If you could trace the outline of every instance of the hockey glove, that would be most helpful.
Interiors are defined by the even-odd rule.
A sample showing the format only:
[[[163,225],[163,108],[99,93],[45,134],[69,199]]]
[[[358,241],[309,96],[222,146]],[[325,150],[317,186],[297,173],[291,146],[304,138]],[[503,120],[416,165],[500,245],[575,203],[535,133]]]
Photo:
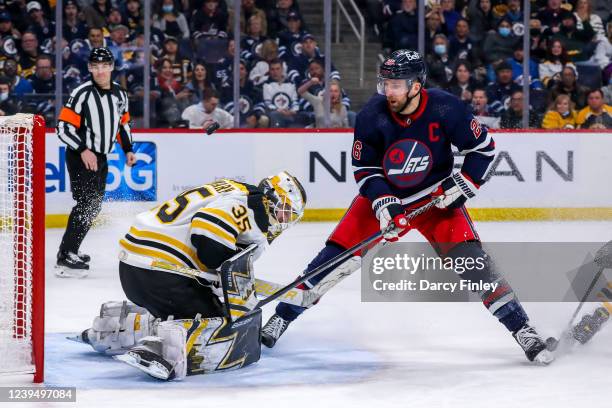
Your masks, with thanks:
[[[380,224],[380,228],[383,232],[387,230],[388,226],[392,223],[395,226],[391,230],[386,232],[383,236],[385,240],[393,242],[396,241],[408,231],[409,224],[405,214],[404,209],[399,199],[394,196],[382,196],[373,202],[372,207]]]
[[[478,187],[461,173],[456,173],[442,181],[442,182],[438,189],[431,194],[434,196],[443,196],[443,199],[435,205],[443,210],[444,208],[453,209],[458,208],[464,205],[468,198],[473,198],[475,195]]]

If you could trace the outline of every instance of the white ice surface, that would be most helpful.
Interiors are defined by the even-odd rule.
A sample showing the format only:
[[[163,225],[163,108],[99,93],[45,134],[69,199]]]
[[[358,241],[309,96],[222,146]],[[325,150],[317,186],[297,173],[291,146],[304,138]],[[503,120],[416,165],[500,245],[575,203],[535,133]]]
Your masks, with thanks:
[[[360,279],[355,275],[339,285],[316,306],[293,324],[273,350],[264,349],[260,362],[244,369],[221,374],[194,376],[180,382],[158,382],[132,368],[97,354],[87,346],[64,340],[65,334],[88,328],[103,301],[124,299],[117,273],[117,241],[129,226],[129,218],[120,218],[110,224],[91,231],[81,249],[92,256],[90,277],[80,280],[54,278],[52,268],[62,230],[47,230],[46,379],[48,385],[76,386],[78,406],[133,407],[262,407],[382,407],[488,407],[612,407],[612,328],[607,326],[587,346],[559,359],[549,367],[531,366],[510,335],[479,303],[360,303]],[[304,223],[286,232],[255,265],[257,275],[280,283],[293,279],[319,250],[334,224],[324,223]],[[535,223],[478,223],[477,228],[484,241],[609,241],[612,237],[612,222],[539,222]],[[575,308],[575,304],[527,303],[525,307],[535,325],[546,335],[558,334]],[[264,322],[274,309],[269,306],[264,309]],[[423,240],[417,234],[408,239]]]

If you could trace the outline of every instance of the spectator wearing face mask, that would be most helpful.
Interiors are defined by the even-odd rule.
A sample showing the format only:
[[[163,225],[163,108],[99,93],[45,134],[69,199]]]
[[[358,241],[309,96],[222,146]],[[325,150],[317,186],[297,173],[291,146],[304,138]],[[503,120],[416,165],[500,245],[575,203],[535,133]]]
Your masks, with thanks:
[[[439,34],[434,37],[433,48],[433,53],[426,56],[426,58],[428,69],[428,75],[427,82],[429,87],[446,88],[453,74],[453,62],[448,54],[448,42],[447,37],[443,34]]]
[[[156,14],[153,17],[153,26],[161,30],[164,34],[164,35],[176,38],[189,39],[190,33],[189,26],[185,15],[181,13],[177,5],[174,0],[164,0],[159,3]]]
[[[13,115],[19,112],[19,107],[15,97],[10,95],[11,87],[11,81],[7,77],[3,76],[0,79],[0,116],[6,116]]]
[[[520,38],[513,35],[511,23],[506,19],[502,19],[498,24],[497,30],[494,34],[490,34],[486,37],[483,48],[485,62],[490,64],[501,60],[505,60],[512,57],[515,45],[520,41]]]

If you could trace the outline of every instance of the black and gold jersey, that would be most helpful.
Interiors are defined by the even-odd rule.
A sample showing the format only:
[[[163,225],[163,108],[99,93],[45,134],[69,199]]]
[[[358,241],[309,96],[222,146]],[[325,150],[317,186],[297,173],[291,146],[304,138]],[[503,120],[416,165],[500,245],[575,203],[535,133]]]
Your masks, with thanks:
[[[128,259],[130,254],[137,255],[141,259],[157,260],[204,271],[218,268],[222,262],[232,256],[242,247],[254,243],[258,244],[257,256],[263,252],[269,243],[268,234],[269,218],[264,200],[263,194],[257,187],[227,179],[222,179],[212,183],[199,186],[185,191],[175,197],[148,211],[138,214],[135,221],[126,235],[120,240],[120,244]]]

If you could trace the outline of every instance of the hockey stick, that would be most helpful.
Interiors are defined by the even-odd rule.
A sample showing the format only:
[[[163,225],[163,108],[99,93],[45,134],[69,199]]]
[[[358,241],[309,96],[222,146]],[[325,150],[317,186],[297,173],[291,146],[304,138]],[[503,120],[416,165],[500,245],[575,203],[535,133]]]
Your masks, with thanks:
[[[574,328],[573,323],[576,317],[579,313],[586,302],[596,284],[599,280],[604,270],[608,268],[612,268],[612,241],[608,241],[603,247],[599,249],[595,255],[593,262],[597,264],[599,268],[582,298],[578,306],[571,317],[565,329],[558,338],[550,337],[546,340],[547,348],[552,351],[556,350],[560,342],[571,337]]]
[[[326,277],[327,278],[311,288],[307,289],[294,288],[283,295],[281,300],[285,303],[303,307],[308,307],[338,282],[349,274],[338,274],[336,275],[331,274]],[[219,284],[220,280],[219,276],[215,273],[207,272],[173,264],[163,261],[155,259],[150,264],[152,269],[166,272],[194,279],[198,278],[206,280],[211,285],[205,285],[215,287]],[[286,285],[257,278],[255,280],[255,289],[257,296],[265,298],[274,295]]]
[[[212,273],[174,264],[156,259],[153,259],[150,264],[152,269],[166,272],[194,279],[198,278],[206,281],[210,284],[204,285],[215,287],[220,283],[220,278],[217,273]],[[256,293],[258,296],[265,297],[275,293],[284,287],[282,284],[255,278],[255,283]],[[299,306],[309,306],[307,299],[311,296],[301,293],[305,291],[296,288],[293,292],[288,292],[282,301]]]
[[[348,249],[309,272],[303,275],[281,289],[255,305],[254,309],[258,309],[282,296],[302,283],[318,275],[327,269],[340,263],[353,256],[354,253],[366,247],[380,239],[383,235],[391,231],[396,227],[391,222],[384,231],[379,231],[374,234],[365,240]],[[437,196],[427,203],[411,211],[406,217],[409,221],[429,210],[435,205],[442,200],[442,196]]]
[[[384,231],[380,231],[370,237],[366,240],[350,248],[311,271],[285,286],[280,284],[256,278],[255,285],[257,296],[267,297],[255,305],[254,310],[283,297],[283,302],[297,306],[308,307],[343,279],[353,273],[338,273],[337,276],[331,274],[308,290],[298,289],[297,286],[307,280],[317,275],[327,268],[342,262],[353,256],[352,254],[366,247],[394,228],[392,224]],[[192,278],[201,278],[214,285],[220,282],[218,274],[190,268],[155,259],[149,265],[154,269]],[[409,221],[429,210],[443,198],[437,197],[426,204],[415,209],[406,216]]]

